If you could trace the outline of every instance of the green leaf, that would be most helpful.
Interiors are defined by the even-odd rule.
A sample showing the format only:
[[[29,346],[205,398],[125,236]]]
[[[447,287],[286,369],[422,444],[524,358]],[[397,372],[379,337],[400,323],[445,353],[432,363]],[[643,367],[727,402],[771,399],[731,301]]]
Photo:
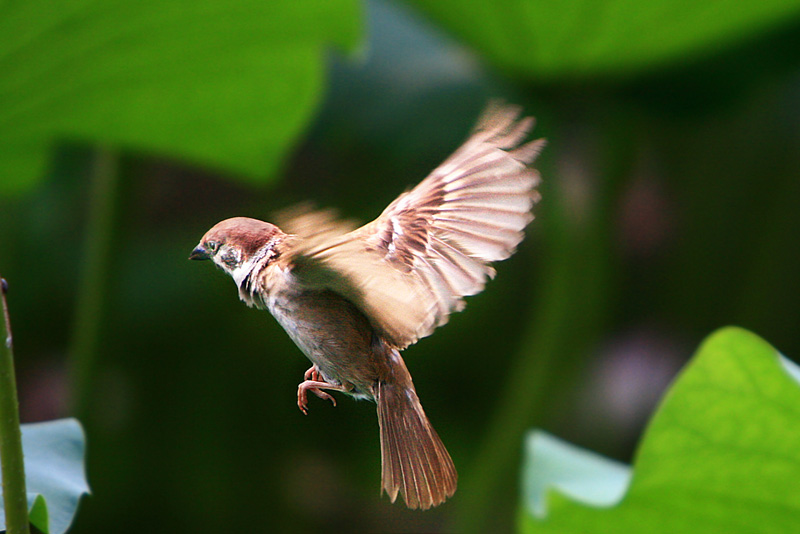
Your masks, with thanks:
[[[41,494],[35,495],[32,505],[30,501],[30,493],[29,495],[28,501],[29,503],[29,522],[34,525],[36,525],[39,530],[46,534],[50,533],[49,525],[50,525],[47,506],[47,502]],[[64,532],[68,528],[69,524],[64,527]]]
[[[410,0],[425,12],[500,66],[537,79],[629,72],[685,57],[691,54],[711,52],[800,16],[800,4],[795,0],[766,0],[758,2],[742,2],[735,0],[708,0],[699,2],[688,0],[564,0],[557,2],[542,0]]]
[[[79,422],[74,419],[62,419],[48,422],[22,425],[22,439],[25,458],[26,483],[30,515],[30,522],[45,534],[61,534],[67,531],[75,515],[80,497],[89,492],[84,465],[85,438]],[[0,529],[5,529],[5,516],[0,495]]]
[[[800,403],[799,370],[766,342],[746,330],[725,327],[708,338],[668,392],[648,428],[638,450],[629,491],[618,505],[613,505],[621,487],[597,476],[609,461],[593,457],[592,453],[581,453],[584,465],[536,466],[552,462],[553,454],[534,442],[525,476],[539,476],[543,470],[554,471],[549,480],[525,481],[525,505],[520,515],[522,532],[644,532],[663,533],[686,532],[792,532],[800,522]],[[590,501],[557,481],[568,477],[572,484],[596,484],[593,491],[605,494],[604,499]],[[557,457],[564,458],[563,444],[550,444]],[[548,497],[546,510],[539,504],[546,493]],[[552,489],[541,492],[542,485]]]
[[[525,497],[527,509],[537,517],[545,517],[547,513],[547,502],[548,494],[553,491],[593,506],[604,507],[615,505],[621,500],[628,488],[631,472],[628,466],[567,443],[543,431],[531,431],[526,438],[526,464],[523,469],[523,493]]]
[[[285,152],[302,132],[320,98],[324,75],[324,48],[331,43],[352,50],[360,37],[360,4],[355,0],[294,0],[287,2],[256,0],[174,0],[144,1],[36,0],[0,3],[0,169],[0,193],[29,187],[43,173],[52,142],[59,139],[75,139],[181,158],[261,181],[276,171]]]

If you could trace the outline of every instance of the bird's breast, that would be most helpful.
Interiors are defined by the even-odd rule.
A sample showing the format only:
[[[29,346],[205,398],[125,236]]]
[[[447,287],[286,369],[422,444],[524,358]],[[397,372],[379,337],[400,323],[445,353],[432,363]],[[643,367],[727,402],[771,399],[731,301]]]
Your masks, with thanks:
[[[290,274],[279,282],[274,281],[267,287],[265,302],[267,308],[299,348],[318,368],[328,382],[353,386],[355,395],[371,397],[373,385],[380,377],[386,364],[386,359],[376,340],[374,330],[364,315],[350,302],[331,290],[310,290],[292,282]]]

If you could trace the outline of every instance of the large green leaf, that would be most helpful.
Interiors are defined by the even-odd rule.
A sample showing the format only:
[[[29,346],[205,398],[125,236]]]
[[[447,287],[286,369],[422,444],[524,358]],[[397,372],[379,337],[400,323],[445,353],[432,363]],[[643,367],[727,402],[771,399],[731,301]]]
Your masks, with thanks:
[[[525,475],[527,492],[520,527],[525,532],[638,532],[661,533],[690,532],[793,532],[800,523],[800,371],[756,335],[737,328],[726,328],[710,336],[667,394],[645,434],[633,466],[632,482],[626,496],[617,504],[624,488],[612,478],[596,476],[609,468],[608,460],[592,458],[590,453],[578,453],[591,467],[574,462],[563,462],[565,445],[534,438]],[[583,497],[590,486],[591,500]]]
[[[263,178],[274,172],[286,150],[303,129],[320,97],[324,73],[324,46],[330,43],[353,49],[359,38],[360,4],[355,0],[135,0],[35,0],[0,4],[0,192],[24,188],[42,174],[53,140],[67,138],[114,145],[186,159],[248,177]]]
[[[538,79],[563,76],[574,77],[590,74],[627,72],[683,57],[689,54],[708,52],[750,36],[800,15],[800,4],[795,0],[765,0],[761,1],[709,0],[699,2],[690,0],[563,0],[558,2],[543,0],[410,0],[433,18],[501,66]]]
[[[61,534],[67,531],[73,519],[81,496],[90,491],[85,476],[84,460],[85,440],[81,426],[76,419],[62,419],[43,423],[22,425],[22,439],[25,462],[26,481],[30,514],[30,522],[45,534]],[[5,516],[2,495],[0,495],[0,529],[5,529]]]

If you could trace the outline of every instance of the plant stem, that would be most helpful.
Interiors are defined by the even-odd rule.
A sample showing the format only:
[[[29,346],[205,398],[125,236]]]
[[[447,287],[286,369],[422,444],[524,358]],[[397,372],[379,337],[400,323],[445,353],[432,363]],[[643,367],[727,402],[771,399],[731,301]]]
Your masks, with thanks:
[[[597,312],[604,300],[603,276],[586,275],[586,264],[599,268],[604,261],[594,254],[602,255],[602,250],[580,249],[591,243],[587,236],[575,235],[567,229],[550,226],[549,230],[559,235],[550,244],[548,261],[541,278],[545,284],[537,310],[523,339],[516,359],[512,364],[494,415],[486,432],[486,437],[479,448],[468,484],[463,489],[461,510],[456,527],[457,532],[474,533],[493,531],[491,523],[499,502],[513,501],[516,496],[517,484],[508,485],[509,480],[516,482],[515,469],[519,462],[525,432],[533,426],[543,425],[548,396],[556,387],[555,382],[563,383],[565,374],[572,374],[576,360],[583,356],[597,329]],[[572,363],[573,370],[566,369]],[[577,339],[575,332],[582,333]]]
[[[3,494],[7,529],[8,534],[29,534],[29,526],[26,485],[19,415],[19,408],[16,385],[10,318],[6,299],[7,283],[0,277],[2,283],[1,294],[4,319],[0,328],[0,406],[0,458],[2,469]]]
[[[628,170],[612,159],[609,163],[612,170],[595,182],[596,189],[588,196],[584,207],[578,210],[572,205],[564,178],[551,184],[542,204],[546,253],[542,255],[545,262],[539,279],[542,286],[540,299],[505,383],[500,389],[501,397],[474,462],[474,468],[463,488],[460,512],[456,517],[455,531],[465,533],[499,531],[492,519],[506,520],[514,514],[505,505],[515,502],[518,491],[516,468],[519,464],[525,432],[533,426],[542,425],[547,418],[547,398],[578,371],[588,349],[596,341],[605,319],[604,312],[607,308],[611,267],[609,238],[611,230],[611,208],[619,181]],[[588,178],[600,175],[595,169],[604,168],[595,162],[583,161],[579,172]],[[562,161],[574,161],[579,150],[562,157]],[[613,142],[626,146],[625,141],[614,138]]]
[[[87,225],[83,268],[79,289],[70,355],[70,369],[72,376],[72,412],[84,420],[91,397],[91,387],[94,379],[101,323],[104,312],[113,230],[115,197],[118,179],[118,154],[110,148],[98,147],[92,167],[90,198],[90,208]]]

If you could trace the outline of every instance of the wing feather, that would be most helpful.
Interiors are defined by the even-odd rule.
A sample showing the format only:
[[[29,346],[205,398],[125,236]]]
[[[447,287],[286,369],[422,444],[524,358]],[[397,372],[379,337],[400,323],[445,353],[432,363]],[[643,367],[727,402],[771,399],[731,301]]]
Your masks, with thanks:
[[[509,258],[524,236],[523,229],[533,220],[532,207],[540,199],[536,187],[539,181],[539,174],[529,166],[544,146],[543,140],[522,143],[535,122],[530,117],[517,120],[520,108],[495,103],[489,106],[468,140],[418,185],[392,202],[377,219],[355,230],[331,217],[330,212],[304,213],[302,221],[287,224],[300,238],[293,261],[297,275],[305,278],[305,283],[314,284],[339,292],[360,308],[390,344],[401,349],[430,334],[436,328],[446,323],[450,314],[464,308],[464,297],[479,293],[496,272],[489,263]]]

